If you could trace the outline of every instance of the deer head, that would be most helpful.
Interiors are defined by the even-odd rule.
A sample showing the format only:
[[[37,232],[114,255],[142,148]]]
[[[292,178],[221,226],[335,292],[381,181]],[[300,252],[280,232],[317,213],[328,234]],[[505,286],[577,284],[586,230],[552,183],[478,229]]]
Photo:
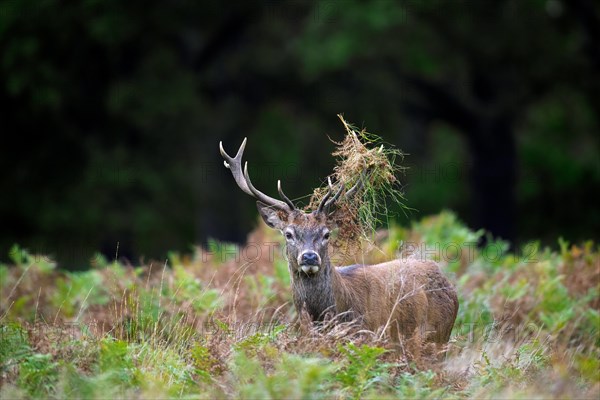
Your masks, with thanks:
[[[309,212],[305,212],[298,208],[294,204],[284,193],[281,187],[281,180],[277,181],[278,193],[282,200],[272,198],[256,189],[251,182],[248,172],[248,166],[246,162],[242,171],[242,157],[247,141],[245,137],[235,157],[229,156],[224,150],[220,141],[220,153],[225,160],[224,164],[231,172],[237,184],[241,190],[257,199],[257,206],[259,213],[264,221],[269,227],[279,230],[285,238],[290,271],[299,275],[312,276],[316,275],[330,267],[328,251],[328,242],[331,232],[335,227],[331,220],[332,208],[345,190],[345,185],[339,181],[339,188],[335,189],[329,177],[328,180],[328,191],[316,209]],[[345,199],[353,196],[362,186],[364,174],[354,186],[344,193]]]

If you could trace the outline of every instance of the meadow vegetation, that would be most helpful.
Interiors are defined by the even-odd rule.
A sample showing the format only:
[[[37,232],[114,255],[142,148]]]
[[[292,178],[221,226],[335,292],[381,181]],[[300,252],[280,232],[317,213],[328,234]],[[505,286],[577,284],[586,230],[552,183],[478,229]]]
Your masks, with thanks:
[[[155,398],[159,397],[214,398],[533,398],[596,398],[600,397],[600,250],[593,242],[572,244],[560,239],[552,250],[533,242],[509,254],[506,243],[492,240],[481,250],[474,244],[486,233],[470,231],[448,211],[405,227],[395,226],[378,233],[358,261],[337,254],[338,261],[377,262],[395,257],[434,257],[456,284],[460,302],[459,315],[447,351],[442,354],[415,336],[396,348],[379,332],[364,332],[350,325],[326,323],[317,328],[293,310],[287,267],[278,233],[261,225],[251,233],[245,246],[215,242],[186,254],[171,254],[168,260],[143,262],[134,266],[123,260],[110,261],[97,254],[85,272],[67,272],[58,268],[50,255],[33,254],[15,245],[11,250],[12,265],[0,265],[0,398]]]

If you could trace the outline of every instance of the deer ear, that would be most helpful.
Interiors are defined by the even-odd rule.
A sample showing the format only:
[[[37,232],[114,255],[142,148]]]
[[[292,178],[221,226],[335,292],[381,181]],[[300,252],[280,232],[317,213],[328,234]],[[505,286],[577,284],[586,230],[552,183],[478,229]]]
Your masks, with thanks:
[[[283,213],[285,213],[285,211],[277,209],[264,203],[260,201],[257,201],[257,206],[259,213],[263,220],[269,227],[280,230],[284,228],[284,223],[281,218]]]

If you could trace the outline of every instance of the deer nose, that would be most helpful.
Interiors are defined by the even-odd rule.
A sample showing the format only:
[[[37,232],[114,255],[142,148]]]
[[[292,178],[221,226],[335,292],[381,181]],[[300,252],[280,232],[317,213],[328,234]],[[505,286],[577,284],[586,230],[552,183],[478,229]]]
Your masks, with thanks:
[[[307,251],[302,254],[301,259],[301,265],[310,265],[314,266],[315,265],[319,265],[319,257],[317,253],[313,251]]]

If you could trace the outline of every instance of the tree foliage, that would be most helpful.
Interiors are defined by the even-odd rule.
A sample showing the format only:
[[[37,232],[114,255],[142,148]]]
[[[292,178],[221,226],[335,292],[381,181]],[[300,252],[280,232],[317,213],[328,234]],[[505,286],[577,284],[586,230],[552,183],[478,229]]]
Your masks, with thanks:
[[[168,249],[186,249],[189,244],[213,237],[239,241],[255,222],[254,203],[236,191],[218,156],[217,141],[236,147],[245,135],[251,138],[247,156],[259,186],[272,194],[280,177],[294,197],[304,200],[332,169],[330,140],[343,137],[335,115],[342,112],[348,120],[363,124],[409,154],[405,181],[408,204],[422,214],[453,207],[472,224],[511,240],[543,236],[552,241],[560,232],[573,240],[594,235],[600,220],[593,193],[600,184],[598,152],[598,66],[598,7],[590,1],[397,1],[240,2],[226,5],[217,1],[84,1],[65,4],[54,0],[21,0],[0,3],[1,88],[3,145],[0,160],[3,190],[0,211],[3,228],[0,246],[6,250],[16,241],[77,263],[100,246],[105,254],[118,255],[163,257]]]

